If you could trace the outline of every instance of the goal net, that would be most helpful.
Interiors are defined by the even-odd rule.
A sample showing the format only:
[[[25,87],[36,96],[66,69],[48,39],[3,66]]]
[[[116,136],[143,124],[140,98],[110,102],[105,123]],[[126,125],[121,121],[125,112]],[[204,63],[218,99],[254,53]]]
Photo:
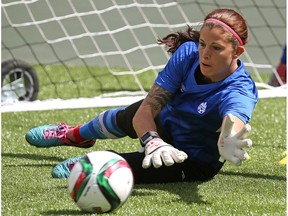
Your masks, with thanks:
[[[74,0],[61,1],[53,0],[2,0],[1,10],[2,14],[2,112],[45,109],[78,108],[101,106],[117,106],[125,105],[143,98],[152,85],[157,74],[165,65],[169,57],[164,47],[156,44],[157,39],[176,31],[184,31],[188,24],[198,29],[205,15],[213,9],[221,7],[232,8],[244,15],[249,26],[251,40],[246,47],[246,51],[242,57],[248,71],[254,79],[260,92],[260,97],[285,97],[286,86],[277,72],[277,66],[280,60],[286,39],[286,1],[270,0],[243,0],[239,1],[211,0],[111,0],[107,1],[87,0],[78,1]],[[273,75],[279,87],[269,85],[269,81]]]

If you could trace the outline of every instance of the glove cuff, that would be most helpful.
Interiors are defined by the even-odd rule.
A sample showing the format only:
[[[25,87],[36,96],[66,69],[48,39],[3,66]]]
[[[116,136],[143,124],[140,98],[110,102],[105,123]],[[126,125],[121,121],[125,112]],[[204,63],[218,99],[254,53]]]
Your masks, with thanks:
[[[144,146],[151,140],[155,138],[160,138],[160,137],[157,132],[153,131],[150,131],[146,133],[140,138],[140,140],[142,147],[146,147]]]

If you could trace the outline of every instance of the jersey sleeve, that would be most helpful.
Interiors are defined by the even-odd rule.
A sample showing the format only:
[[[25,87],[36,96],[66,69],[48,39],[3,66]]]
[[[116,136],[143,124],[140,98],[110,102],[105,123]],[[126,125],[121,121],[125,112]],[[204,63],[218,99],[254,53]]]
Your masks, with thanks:
[[[164,68],[158,75],[155,82],[157,84],[163,88],[171,93],[174,93],[180,88],[181,84],[187,75],[189,69],[195,60],[199,56],[198,53],[198,43],[190,41],[182,44],[174,53],[169,60],[167,64]]]
[[[229,113],[234,115],[240,119],[246,124],[250,121],[251,117],[256,105],[258,98],[257,93],[257,89],[255,93],[254,91],[254,95],[248,95],[242,94],[238,92],[234,92],[230,94],[227,97],[219,108],[220,108],[220,114],[223,120],[223,118]]]

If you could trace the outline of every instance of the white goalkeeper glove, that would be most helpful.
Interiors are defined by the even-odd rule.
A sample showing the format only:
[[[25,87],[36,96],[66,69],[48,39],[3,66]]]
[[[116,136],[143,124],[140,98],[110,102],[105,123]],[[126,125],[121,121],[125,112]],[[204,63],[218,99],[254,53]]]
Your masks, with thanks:
[[[145,168],[149,168],[152,163],[154,167],[157,168],[161,167],[163,163],[162,164],[162,160],[166,166],[170,166],[174,164],[174,162],[179,163],[181,163],[188,158],[187,154],[186,153],[175,148],[171,145],[165,142],[160,138],[154,138],[148,142],[145,146],[145,157],[142,163],[142,167]]]
[[[228,114],[225,122],[221,131],[221,133],[218,142],[218,149],[221,156],[219,160],[219,161],[224,162],[224,160],[231,161],[234,165],[239,166],[242,164],[243,160],[245,160],[249,158],[249,157],[248,153],[242,148],[251,147],[252,145],[252,140],[247,138],[248,135],[251,130],[251,126],[247,123],[242,130],[238,132],[233,131],[233,127],[234,123],[235,120],[233,115],[232,114]]]

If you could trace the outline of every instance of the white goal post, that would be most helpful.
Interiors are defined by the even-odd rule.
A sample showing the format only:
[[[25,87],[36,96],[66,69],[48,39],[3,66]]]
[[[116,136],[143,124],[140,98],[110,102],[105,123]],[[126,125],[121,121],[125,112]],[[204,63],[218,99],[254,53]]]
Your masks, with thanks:
[[[188,24],[198,29],[206,13],[214,9],[220,7],[232,8],[244,15],[248,23],[251,39],[242,58],[249,72],[255,81],[259,90],[260,97],[286,97],[286,87],[276,71],[286,39],[286,1],[267,0],[259,1],[242,0],[238,1],[203,0],[111,0],[107,1],[89,0],[69,0],[65,1],[45,0],[2,0],[1,8],[2,16],[2,62],[8,61],[12,59],[19,59],[31,65],[39,79],[38,97],[34,102],[17,100],[2,101],[1,112],[36,110],[79,108],[105,106],[120,106],[128,104],[144,97],[156,76],[166,63],[169,57],[164,47],[157,44],[157,39],[176,31],[184,31]],[[2,100],[4,92],[9,95],[13,90],[21,88],[16,94],[20,94],[25,86],[28,78],[22,78],[20,75],[7,82],[2,76]],[[281,87],[275,87],[268,85],[269,78],[274,74]],[[24,80],[21,87],[18,79]],[[8,77],[12,79],[9,71]]]

